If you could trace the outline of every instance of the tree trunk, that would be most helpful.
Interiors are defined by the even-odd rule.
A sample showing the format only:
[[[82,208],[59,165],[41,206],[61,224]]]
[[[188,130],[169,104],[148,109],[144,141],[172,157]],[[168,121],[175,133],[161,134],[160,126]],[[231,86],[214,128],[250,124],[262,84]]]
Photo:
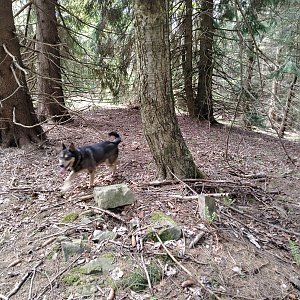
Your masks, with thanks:
[[[19,42],[15,34],[16,30],[14,24],[12,9],[12,4],[11,0],[2,0],[2,4],[0,12],[0,99],[0,142],[3,147],[18,146],[23,146],[31,142],[38,142],[45,137],[41,125],[36,125],[38,122],[34,110],[31,98],[29,94],[25,77],[25,70],[22,63]]]
[[[278,133],[279,137],[283,137],[287,126],[287,122],[289,114],[290,109],[291,107],[292,101],[295,95],[294,91],[298,76],[295,74],[289,90],[288,96],[282,120],[279,131]]]
[[[213,58],[212,54],[213,40],[213,0],[206,0],[201,2],[200,31],[201,29],[200,38],[199,60],[198,63],[198,83],[196,101],[195,106],[194,113],[193,117],[196,117],[201,120],[206,120],[212,123],[216,123],[213,113],[212,88],[212,80]]]
[[[192,11],[193,13],[192,4],[192,0],[185,0],[186,8],[186,12],[183,25],[184,29],[184,46],[182,58],[183,62],[184,87],[185,90],[186,102],[189,116],[193,117],[196,114],[194,113],[195,107],[195,100],[193,92],[193,83],[192,79],[193,77],[192,54]]]
[[[244,86],[242,98],[243,112],[243,123],[244,127],[249,128],[253,125],[256,125],[254,124],[253,113],[253,100],[249,95],[252,91],[252,81],[254,66],[255,61],[254,52],[254,44],[253,40],[249,40],[248,43],[248,50],[247,48],[248,57],[246,73],[246,77],[244,81]]]
[[[167,4],[168,0],[135,0],[134,7],[135,13],[137,53],[139,84],[139,96],[141,100],[141,110],[144,133],[157,167],[159,177],[163,179],[168,178],[174,178],[174,175],[183,178],[199,178],[203,176],[196,166],[182,136],[175,113],[174,102],[171,86],[170,55],[169,48],[169,38]]]
[[[268,125],[272,127],[272,128],[276,126],[274,125],[280,120],[278,119],[282,117],[279,116],[278,102],[279,104],[278,94],[278,90],[279,84],[278,77],[277,79],[275,75],[272,82],[272,90],[271,95],[269,108],[268,113],[268,121],[269,119]],[[280,47],[277,47],[276,54],[276,60],[275,60],[277,65],[280,65],[280,61],[282,49],[284,48]]]
[[[35,0],[34,3],[36,8],[37,22],[38,22],[36,35],[37,41],[36,46],[38,62],[38,76],[37,80],[38,98],[38,113],[39,119],[44,121],[49,118],[53,119],[56,122],[63,122],[69,120],[70,116],[65,106],[62,84],[61,73],[61,65],[59,44],[60,44],[57,27],[57,21],[55,11],[57,0]]]

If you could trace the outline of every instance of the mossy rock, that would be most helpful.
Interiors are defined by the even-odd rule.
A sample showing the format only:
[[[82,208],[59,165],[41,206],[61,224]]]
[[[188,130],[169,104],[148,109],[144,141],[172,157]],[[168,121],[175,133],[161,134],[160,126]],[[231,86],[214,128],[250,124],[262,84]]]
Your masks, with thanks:
[[[106,253],[101,256],[93,260],[92,260],[83,266],[79,268],[80,273],[87,275],[89,275],[99,273],[103,273],[108,274],[114,267],[113,265],[115,261],[115,256],[111,253]]]
[[[169,216],[168,216],[161,212],[153,212],[150,219],[151,227],[155,229],[158,235],[163,242],[165,241],[172,240],[176,240],[180,239],[182,235],[182,231],[180,226],[178,226],[176,222]],[[145,238],[147,240],[152,240],[157,241],[157,238],[155,234],[152,229],[147,233],[147,234]]]

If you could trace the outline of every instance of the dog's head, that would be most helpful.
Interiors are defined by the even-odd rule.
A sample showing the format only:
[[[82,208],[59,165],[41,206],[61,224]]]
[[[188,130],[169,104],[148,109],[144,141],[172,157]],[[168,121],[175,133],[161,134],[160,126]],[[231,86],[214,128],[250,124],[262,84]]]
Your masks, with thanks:
[[[74,165],[75,159],[75,154],[76,149],[73,143],[71,143],[68,149],[63,143],[62,146],[62,151],[60,152],[59,159],[60,174],[63,175],[64,175],[64,173]]]

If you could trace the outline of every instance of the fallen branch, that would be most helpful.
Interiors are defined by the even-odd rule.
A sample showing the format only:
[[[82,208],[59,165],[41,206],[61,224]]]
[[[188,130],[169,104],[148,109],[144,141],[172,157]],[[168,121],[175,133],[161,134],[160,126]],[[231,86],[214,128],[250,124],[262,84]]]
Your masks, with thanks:
[[[145,183],[145,185],[150,186],[155,186],[159,187],[160,186],[176,184],[183,183],[201,183],[205,184],[209,183],[216,184],[237,184],[237,183],[233,181],[223,180],[217,180],[199,179],[182,179],[180,180],[168,180],[158,181],[154,181],[147,183]]]
[[[149,289],[152,296],[152,294],[153,294],[151,281],[150,278],[147,268],[144,261],[143,255],[141,253],[141,258],[142,266],[146,275],[147,280]]]
[[[249,218],[258,222],[266,225],[270,227],[276,228],[277,230],[285,232],[289,234],[295,235],[299,237],[300,237],[300,233],[295,231],[286,229],[274,224],[272,224],[268,222],[261,220],[258,219],[242,211],[231,206],[228,206],[230,209]]]
[[[170,197],[182,200],[196,200],[200,197],[198,195],[184,196],[173,194],[174,195],[169,195]],[[228,197],[229,195],[233,195],[230,193],[205,193],[205,196],[215,197],[217,198],[224,197]]]

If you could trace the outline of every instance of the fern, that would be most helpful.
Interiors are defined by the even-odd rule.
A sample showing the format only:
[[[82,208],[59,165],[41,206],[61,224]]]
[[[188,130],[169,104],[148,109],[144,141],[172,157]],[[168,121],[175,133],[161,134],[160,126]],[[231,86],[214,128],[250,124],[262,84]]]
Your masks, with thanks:
[[[300,249],[299,247],[294,241],[290,240],[288,241],[292,256],[293,256],[293,258],[298,266],[300,266]]]

